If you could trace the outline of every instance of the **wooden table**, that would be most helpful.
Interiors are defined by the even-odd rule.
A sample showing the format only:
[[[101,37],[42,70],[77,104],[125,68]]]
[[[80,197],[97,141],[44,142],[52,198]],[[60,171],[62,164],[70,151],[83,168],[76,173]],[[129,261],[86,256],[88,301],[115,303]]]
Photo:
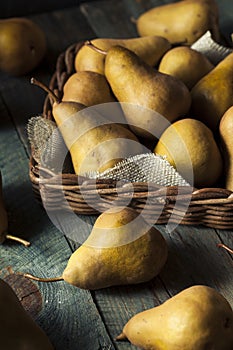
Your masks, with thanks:
[[[166,239],[169,247],[169,255],[167,263],[158,277],[151,281],[142,285],[110,288],[91,292],[68,285],[64,282],[48,283],[26,282],[17,272],[30,272],[40,276],[49,277],[61,275],[68,259],[75,246],[50,220],[46,213],[34,198],[28,173],[28,165],[30,152],[27,138],[26,127],[29,118],[42,112],[42,108],[45,92],[30,84],[30,77],[34,76],[47,84],[54,70],[57,56],[70,45],[78,41],[97,37],[120,37],[124,38],[137,36],[136,29],[130,18],[157,4],[170,1],[103,0],[84,3],[79,6],[38,14],[31,15],[32,19],[40,25],[45,32],[48,43],[48,52],[42,64],[33,72],[26,76],[16,78],[0,73],[0,168],[3,176],[4,196],[9,218],[10,232],[30,240],[31,246],[26,248],[16,243],[5,242],[0,248],[0,277],[8,281],[16,291],[25,307],[36,321],[47,333],[57,350],[104,350],[116,349],[123,350],[136,348],[127,342],[115,342],[114,340],[128,319],[136,313],[159,304],[185,288],[197,284],[209,285],[223,294],[233,307],[233,286],[232,277],[233,267],[231,254],[219,248],[217,244],[221,242],[233,247],[233,232],[202,227],[179,226],[171,233],[163,226],[157,226]],[[231,2],[219,0],[221,29],[225,35],[230,34],[233,26],[233,6]],[[80,230],[89,231],[96,217],[83,217]]]

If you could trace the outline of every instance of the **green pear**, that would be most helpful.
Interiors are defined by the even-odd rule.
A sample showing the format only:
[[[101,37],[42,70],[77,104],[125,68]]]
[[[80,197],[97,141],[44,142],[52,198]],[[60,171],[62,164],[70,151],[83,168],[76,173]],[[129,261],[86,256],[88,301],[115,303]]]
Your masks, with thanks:
[[[0,70],[7,72],[8,74],[17,76],[25,74],[36,68],[43,58],[46,52],[46,38],[44,33],[40,27],[30,19],[18,17],[20,18],[9,18],[0,20],[0,45],[1,49],[0,54]]]
[[[142,215],[138,214],[134,209],[127,207],[115,207],[105,211],[98,217],[88,238],[71,256],[61,278],[56,278],[55,280],[63,279],[68,283],[84,289],[94,290],[117,285],[121,285],[136,284],[148,281],[157,275],[164,265],[167,259],[167,244],[161,233],[154,227],[150,225],[143,219]],[[52,281],[55,279],[40,279],[29,274],[25,274],[26,277],[46,282]]]
[[[183,82],[176,78],[158,71],[144,62],[133,52],[121,46],[114,46],[107,51],[105,62],[105,75],[110,85],[115,96],[121,104],[124,113],[130,127],[138,136],[152,138],[159,137],[164,130],[168,125],[168,121],[169,123],[186,114],[190,108],[191,100],[190,92]]]
[[[142,349],[149,350],[176,350],[180,349],[185,350],[233,350],[233,312],[229,303],[222,295],[212,288],[200,285],[196,285],[182,291],[159,306],[141,312],[132,317],[124,326],[122,334],[117,337],[118,340],[128,339],[133,344]]]
[[[170,43],[175,44],[191,45],[204,34],[209,30],[211,33],[214,40],[218,41],[220,40],[219,19],[219,15],[218,6],[215,0],[185,0],[154,7],[143,13],[139,17],[136,21],[137,30],[140,36],[144,36],[157,35],[165,37]]]
[[[213,69],[210,72],[197,82],[197,84],[192,88],[191,93],[192,99],[191,112],[194,117],[200,120],[206,124],[214,133],[218,132],[219,124],[221,118],[228,108],[230,108],[233,104],[233,86],[232,82],[231,77],[233,73],[233,52],[225,58]]]
[[[40,328],[26,311],[21,304],[18,298],[12,288],[4,281],[0,278],[0,312],[1,346],[1,350],[53,350],[53,347],[44,331]]]
[[[187,46],[180,46],[172,49],[167,52],[162,58],[160,62],[158,70],[163,73],[169,74],[176,77],[184,82],[186,86],[190,89],[204,76],[211,71],[215,66],[210,62],[208,58],[198,51],[194,50]]]
[[[134,134],[128,129],[117,123],[111,122],[91,107],[87,108],[81,103],[69,101],[60,101],[55,94],[42,84],[34,79],[31,81],[40,86],[47,91],[53,100],[52,111],[53,116],[66,144],[67,147],[70,152],[73,165],[76,174],[82,175],[91,172],[101,172],[112,167],[121,160],[130,156],[143,153],[144,149]]]
[[[107,51],[110,47],[118,45],[125,47],[131,50],[137,54],[143,60],[149,65],[154,66],[158,63],[161,58],[166,51],[172,47],[169,41],[161,36],[150,36],[152,37],[135,38],[123,39],[101,38],[96,38],[91,41],[95,46],[103,50]],[[87,45],[83,45],[78,52],[75,58],[75,67],[77,71],[93,71],[104,75],[104,65],[105,57],[99,53],[90,49]]]

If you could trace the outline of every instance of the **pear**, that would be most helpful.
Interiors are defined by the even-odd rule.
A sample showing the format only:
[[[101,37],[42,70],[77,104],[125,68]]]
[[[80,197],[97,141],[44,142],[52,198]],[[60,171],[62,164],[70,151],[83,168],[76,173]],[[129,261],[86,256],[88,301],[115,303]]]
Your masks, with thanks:
[[[44,332],[31,317],[26,311],[21,304],[18,298],[13,290],[4,280],[0,279],[0,318],[1,340],[1,350],[52,350],[54,349],[46,334]]]
[[[94,290],[117,285],[136,284],[148,281],[157,275],[164,265],[167,259],[167,245],[165,240],[159,231],[154,227],[145,222],[142,216],[133,209],[128,207],[115,207],[105,211],[98,217],[88,238],[71,256],[61,278],[67,282],[80,288]],[[25,277],[31,278],[40,281],[52,281],[55,279],[43,279],[37,278],[29,274],[24,274]]]
[[[6,239],[16,241],[22,244],[27,247],[31,244],[27,241],[19,237],[9,234],[8,229],[8,215],[5,206],[3,195],[2,177],[1,170],[0,173],[0,244],[2,244]]]
[[[105,75],[110,85],[115,96],[121,104],[124,113],[129,125],[136,135],[153,139],[160,136],[169,123],[186,114],[190,108],[191,100],[190,92],[183,82],[176,78],[158,71],[144,62],[133,52],[121,46],[114,46],[107,51],[105,62]]]
[[[158,70],[163,73],[165,73],[176,77],[185,83],[186,86],[190,89],[204,76],[212,70],[214,66],[205,55],[187,46],[180,46],[172,49],[167,52],[162,58],[160,62]]]
[[[149,65],[154,66],[158,63],[161,58],[166,51],[172,47],[168,40],[161,36],[152,36],[150,37],[121,39],[105,38],[97,38],[92,40],[93,45],[103,50],[107,51],[110,47],[118,45],[128,48],[134,52],[143,60]],[[78,52],[75,58],[75,67],[77,71],[84,71],[82,70],[93,71],[104,75],[104,65],[105,57],[99,53],[90,49],[87,45],[83,45]]]
[[[224,159],[224,170],[225,186],[228,190],[233,191],[233,142],[232,138],[233,132],[233,106],[231,106],[224,114],[220,120],[219,131],[221,143],[222,151]]]
[[[127,124],[122,111],[119,104],[117,105],[117,101],[111,90],[111,89],[104,75],[95,72],[89,71],[78,71],[80,72],[73,73],[68,79],[64,85],[63,90],[63,94],[62,101],[69,101],[78,102],[86,106],[94,106],[114,102],[114,106],[99,106],[98,109],[99,111],[101,107],[102,114],[108,119],[117,122],[126,127]],[[108,113],[113,111],[114,109],[115,113]]]
[[[0,19],[0,45],[1,49],[0,56],[0,70],[4,71],[11,75],[17,76],[26,74],[36,68],[43,58],[46,52],[46,47],[47,47],[45,34],[37,24],[31,20],[26,18],[14,18]]]
[[[204,34],[208,31],[212,33],[212,38],[216,41],[220,41],[219,18],[218,6],[215,0],[185,0],[154,7],[143,13],[139,17],[136,21],[136,25],[139,36],[146,36],[157,35],[162,36],[168,40],[172,44],[176,44],[191,45]]]
[[[215,184],[222,174],[223,162],[219,147],[214,138],[212,131],[203,123],[197,120],[190,118],[186,118],[175,122],[165,130],[154,149],[154,153],[166,158],[169,163],[190,183],[194,182],[194,187],[209,187]]]
[[[233,105],[233,86],[232,82],[231,77],[233,73],[233,52],[225,58],[213,69],[210,72],[197,82],[197,84],[193,87],[191,91],[192,101],[191,110],[192,116],[200,120],[206,124],[214,133],[218,133],[219,124],[220,120],[225,112],[229,108]]]
[[[68,79],[64,85],[63,90],[63,94],[62,101],[71,101],[78,102],[86,106],[91,106],[104,103],[111,102],[116,102],[116,100],[112,93],[109,85],[106,79],[103,75],[94,72],[88,71],[81,71],[72,74]]]
[[[82,175],[92,172],[101,172],[112,167],[118,162],[124,158],[144,152],[144,148],[139,142],[136,136],[129,130],[119,124],[111,122],[91,107],[87,107],[77,102],[67,101],[60,101],[56,95],[44,85],[32,78],[32,83],[39,85],[48,92],[53,100],[52,111],[53,116],[66,144],[67,147],[70,152],[73,165],[76,174]]]
[[[186,350],[205,350],[209,349],[220,350],[233,350],[233,313],[230,305],[226,299],[218,292],[212,288],[202,285],[197,285],[188,288],[182,291],[159,306],[138,313],[129,320],[124,327],[122,334],[117,337],[118,340],[128,339],[133,344],[145,350],[166,350],[164,349],[175,350],[179,349]]]

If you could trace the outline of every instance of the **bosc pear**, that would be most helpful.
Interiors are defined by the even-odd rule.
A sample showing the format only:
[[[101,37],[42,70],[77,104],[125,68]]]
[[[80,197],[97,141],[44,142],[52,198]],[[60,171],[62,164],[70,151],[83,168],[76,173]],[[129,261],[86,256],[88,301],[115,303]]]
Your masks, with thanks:
[[[21,304],[17,296],[13,290],[4,280],[0,279],[0,335],[1,333],[0,346],[1,350],[52,350],[54,349],[48,337],[44,332],[31,317],[26,311]]]
[[[92,172],[101,172],[112,167],[121,160],[130,156],[143,153],[145,148],[139,142],[136,136],[128,129],[107,119],[98,112],[94,106],[88,108],[84,105],[77,102],[67,101],[62,101],[49,89],[37,80],[32,78],[31,82],[41,87],[48,92],[53,101],[52,112],[53,116],[66,144],[67,147],[70,152],[73,165],[76,174],[83,175]]]
[[[221,147],[224,160],[224,172],[225,184],[225,188],[231,191],[233,191],[233,140],[232,136],[233,134],[233,106],[231,106],[224,114],[220,120],[219,131],[221,143]]]
[[[212,38],[216,41],[220,41],[219,18],[219,13],[218,6],[215,0],[187,0],[183,1],[179,1],[172,3],[166,4],[152,8],[140,15],[136,22],[137,31],[140,36],[144,36],[157,35],[165,37],[171,44],[191,45],[204,34],[208,31],[212,33]]]
[[[19,17],[13,17],[0,20],[0,45],[1,49],[0,54],[0,70],[4,71],[11,75],[17,76],[25,74],[36,68],[43,58],[46,52],[47,46],[45,34],[39,26],[33,21],[27,18]]]
[[[121,46],[114,46],[107,51],[105,62],[105,75],[110,85],[115,96],[121,104],[124,113],[129,125],[136,135],[150,139],[158,138],[169,124],[181,116],[184,116],[189,110],[191,102],[190,92],[184,83],[180,80],[172,76],[160,72],[143,61],[133,52]]]
[[[137,284],[148,281],[158,274],[166,262],[168,253],[167,244],[163,236],[155,227],[148,224],[134,209],[127,207],[114,207],[105,211],[98,217],[88,238],[71,256],[65,269],[61,277],[56,278],[42,279],[28,274],[24,274],[25,277],[44,282],[63,280],[79,288],[93,290],[119,285]]]
[[[162,58],[159,65],[158,70],[163,73],[169,74],[176,77],[185,83],[189,90],[202,78],[212,70],[214,66],[205,55],[187,46],[179,46],[173,48],[166,53]]]
[[[151,36],[149,37],[123,39],[103,38],[96,38],[91,41],[94,45],[102,50],[107,51],[110,47],[118,45],[128,48],[134,52],[143,60],[148,64],[154,67],[159,61],[165,52],[171,48],[171,45],[167,39],[161,36]],[[87,45],[83,45],[76,55],[75,60],[75,65],[76,71],[93,71],[104,75],[104,68],[105,56],[97,52],[90,49]]]
[[[213,69],[206,75],[198,81],[191,91],[192,101],[191,110],[192,116],[200,120],[206,124],[214,133],[218,133],[219,124],[220,120],[225,112],[233,105],[233,86],[231,78],[233,74],[233,52],[227,56]]]
[[[132,317],[125,325],[122,333],[116,339],[121,340],[127,339],[133,344],[142,349],[149,350],[166,350],[164,349],[175,350],[179,349],[186,350],[205,350],[209,349],[218,350],[233,350],[233,312],[231,307],[227,300],[218,292],[212,288],[202,285],[197,285],[188,288],[182,291],[159,306],[141,312]]]

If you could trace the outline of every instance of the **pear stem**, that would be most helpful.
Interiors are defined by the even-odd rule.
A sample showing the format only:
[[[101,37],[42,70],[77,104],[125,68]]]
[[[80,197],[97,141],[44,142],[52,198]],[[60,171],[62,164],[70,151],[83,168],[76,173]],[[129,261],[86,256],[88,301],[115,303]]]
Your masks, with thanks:
[[[23,276],[29,279],[41,282],[52,282],[63,281],[63,277],[62,276],[50,278],[43,278],[37,277],[33,275],[28,273],[24,273]]]
[[[22,244],[26,247],[29,247],[30,246],[30,242],[18,237],[8,234],[6,234],[5,238],[11,240],[16,241]]]
[[[220,243],[216,245],[219,247],[222,247],[223,248],[229,252],[233,254],[233,249],[231,249],[227,246],[224,244]]]
[[[115,339],[117,341],[122,341],[127,340],[127,338],[123,332],[119,334]]]
[[[93,49],[93,50],[102,54],[107,55],[107,52],[95,46],[91,41],[87,40],[88,41],[85,41],[84,45],[89,47]]]
[[[37,85],[37,86],[41,88],[48,93],[53,100],[54,102],[59,103],[60,103],[60,100],[56,94],[48,87],[44,84],[33,77],[31,79],[31,84]]]

